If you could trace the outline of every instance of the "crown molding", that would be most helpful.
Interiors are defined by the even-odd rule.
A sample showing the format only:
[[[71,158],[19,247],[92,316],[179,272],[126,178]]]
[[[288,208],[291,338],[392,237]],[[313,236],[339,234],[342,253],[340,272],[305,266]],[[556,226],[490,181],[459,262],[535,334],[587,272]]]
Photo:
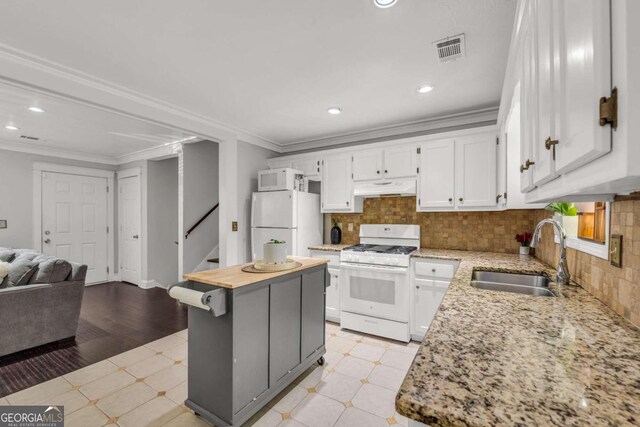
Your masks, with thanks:
[[[283,146],[282,153],[289,153],[303,150],[324,149],[332,146],[357,143],[374,140],[399,138],[408,135],[432,132],[437,130],[464,126],[483,125],[497,122],[499,106],[495,106],[456,114],[442,116],[403,124],[381,127],[359,132],[349,133],[323,138],[297,141]]]
[[[108,165],[117,165],[118,163],[116,159],[111,157],[58,149],[47,147],[41,147],[30,145],[27,143],[19,143],[8,141],[0,140],[0,150],[5,150],[9,151],[33,154],[51,157],[68,159]]]
[[[10,85],[102,109],[114,113],[160,125],[171,127],[209,139],[227,139],[234,138],[281,153],[281,145],[274,141],[185,109],[175,105],[113,83],[97,77],[12,47],[8,45],[0,43],[0,80]]]

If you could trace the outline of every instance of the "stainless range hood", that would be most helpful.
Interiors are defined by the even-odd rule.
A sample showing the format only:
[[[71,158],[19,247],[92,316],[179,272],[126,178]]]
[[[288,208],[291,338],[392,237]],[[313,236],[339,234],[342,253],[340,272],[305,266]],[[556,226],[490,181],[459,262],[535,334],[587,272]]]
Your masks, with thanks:
[[[354,182],[354,196],[363,198],[370,197],[391,196],[395,195],[402,196],[416,196],[416,180],[381,180],[383,181],[361,182]]]

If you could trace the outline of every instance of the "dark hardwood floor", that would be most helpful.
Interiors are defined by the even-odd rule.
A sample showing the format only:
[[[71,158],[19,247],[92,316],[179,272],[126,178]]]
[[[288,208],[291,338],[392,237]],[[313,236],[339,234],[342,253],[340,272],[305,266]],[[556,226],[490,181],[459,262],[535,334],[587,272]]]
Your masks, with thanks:
[[[120,281],[85,287],[80,319],[76,338],[45,345],[9,355],[0,358],[0,397],[2,397],[70,372],[187,328],[187,308],[168,296],[165,289],[154,288],[145,290]]]

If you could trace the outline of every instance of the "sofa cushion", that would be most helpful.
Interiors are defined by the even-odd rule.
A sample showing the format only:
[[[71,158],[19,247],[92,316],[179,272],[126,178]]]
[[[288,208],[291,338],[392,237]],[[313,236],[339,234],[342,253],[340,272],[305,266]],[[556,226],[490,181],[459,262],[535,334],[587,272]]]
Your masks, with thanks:
[[[11,267],[8,276],[8,287],[27,285],[38,267],[38,263],[31,260],[26,257],[19,257],[11,263]]]
[[[9,263],[12,262],[15,257],[15,250],[6,248],[0,248],[0,262],[5,262]]]
[[[69,275],[72,268],[69,262],[55,257],[40,254],[33,259],[33,261],[38,263],[38,267],[36,272],[31,278],[30,283],[34,284],[45,283],[55,283],[65,281]]]
[[[14,250],[16,255],[13,261],[11,262],[15,262],[19,260],[27,260],[31,261],[38,256],[43,254],[40,254],[28,249],[16,249]]]
[[[0,261],[0,289],[4,288],[7,286],[8,282],[8,275],[11,265],[10,263],[6,262]]]

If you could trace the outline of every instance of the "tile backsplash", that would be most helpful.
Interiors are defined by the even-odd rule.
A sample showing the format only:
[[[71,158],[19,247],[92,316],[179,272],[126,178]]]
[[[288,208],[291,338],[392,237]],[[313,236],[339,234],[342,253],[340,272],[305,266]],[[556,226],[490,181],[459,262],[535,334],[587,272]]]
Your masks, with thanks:
[[[640,200],[628,200],[611,203],[610,233],[623,235],[622,249],[622,264],[621,268],[612,266],[608,260],[600,258],[568,248],[567,253],[568,266],[573,280],[617,313],[640,327]],[[556,266],[559,255],[559,245],[553,242],[553,228],[545,227],[542,233],[540,244],[536,250],[536,256],[547,264]],[[534,214],[536,222],[551,215],[548,211],[535,210]]]
[[[421,246],[434,249],[451,249],[514,253],[518,252],[519,245],[515,240],[515,235],[526,231],[532,232],[534,228],[534,210],[511,210],[499,212],[438,212],[420,213],[416,212],[416,197],[383,197],[365,199],[363,214],[332,214],[332,218],[341,223],[342,235],[342,242],[346,244],[356,244],[359,240],[359,224],[391,223],[404,224],[417,224],[421,226]],[[352,224],[352,231],[349,231],[349,224]]]

